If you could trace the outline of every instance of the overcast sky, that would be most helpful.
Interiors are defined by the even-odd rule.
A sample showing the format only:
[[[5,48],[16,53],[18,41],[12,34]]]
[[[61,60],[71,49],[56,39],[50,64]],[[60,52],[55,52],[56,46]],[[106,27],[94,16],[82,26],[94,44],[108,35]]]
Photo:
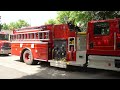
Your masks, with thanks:
[[[5,23],[9,24],[10,22],[14,22],[20,19],[27,21],[30,25],[31,23],[31,26],[35,26],[42,25],[50,19],[55,19],[57,15],[56,11],[0,11],[1,21],[1,23]]]

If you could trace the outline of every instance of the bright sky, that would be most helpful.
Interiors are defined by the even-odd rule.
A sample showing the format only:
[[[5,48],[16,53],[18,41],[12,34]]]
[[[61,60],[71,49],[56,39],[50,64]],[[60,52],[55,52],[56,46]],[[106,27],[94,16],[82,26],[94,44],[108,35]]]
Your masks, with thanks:
[[[24,20],[30,24],[31,24],[31,26],[45,25],[43,24],[48,21],[50,19],[55,19],[57,15],[57,12],[55,11],[0,11],[1,21],[1,23],[5,23],[9,24],[10,22],[14,22],[19,20],[20,19]]]

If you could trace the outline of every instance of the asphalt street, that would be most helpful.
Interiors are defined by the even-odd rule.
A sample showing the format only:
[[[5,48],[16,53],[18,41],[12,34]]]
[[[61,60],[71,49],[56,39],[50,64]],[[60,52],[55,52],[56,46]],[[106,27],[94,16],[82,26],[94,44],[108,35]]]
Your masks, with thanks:
[[[49,63],[41,63],[37,65],[27,65],[24,63],[19,61],[19,57],[17,56],[16,56],[8,55],[10,56],[0,55],[0,79],[119,79],[120,77],[120,72],[104,70],[96,69],[89,68],[85,70],[84,68],[80,67],[76,67],[70,66],[66,69],[57,68],[49,66]]]

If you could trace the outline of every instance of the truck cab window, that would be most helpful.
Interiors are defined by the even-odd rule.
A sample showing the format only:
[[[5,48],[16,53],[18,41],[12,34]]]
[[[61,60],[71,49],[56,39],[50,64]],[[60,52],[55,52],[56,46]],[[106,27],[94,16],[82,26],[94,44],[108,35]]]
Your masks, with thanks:
[[[9,40],[9,34],[0,34],[0,40]]]
[[[108,35],[110,31],[109,28],[109,23],[107,22],[98,22],[94,24],[94,35]]]

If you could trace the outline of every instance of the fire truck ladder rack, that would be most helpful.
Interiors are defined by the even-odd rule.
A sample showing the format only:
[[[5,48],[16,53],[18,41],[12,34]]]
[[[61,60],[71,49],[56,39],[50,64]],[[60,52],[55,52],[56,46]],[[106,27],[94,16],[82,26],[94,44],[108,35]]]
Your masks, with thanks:
[[[51,30],[46,30],[48,31],[42,31],[38,32],[38,39],[41,40],[49,40],[49,31]]]
[[[29,32],[22,32],[15,34],[11,35],[11,41],[31,41],[35,40],[36,41],[41,40],[39,41],[51,40],[49,38],[49,34],[50,30],[47,30],[45,31],[31,32],[27,33]]]

